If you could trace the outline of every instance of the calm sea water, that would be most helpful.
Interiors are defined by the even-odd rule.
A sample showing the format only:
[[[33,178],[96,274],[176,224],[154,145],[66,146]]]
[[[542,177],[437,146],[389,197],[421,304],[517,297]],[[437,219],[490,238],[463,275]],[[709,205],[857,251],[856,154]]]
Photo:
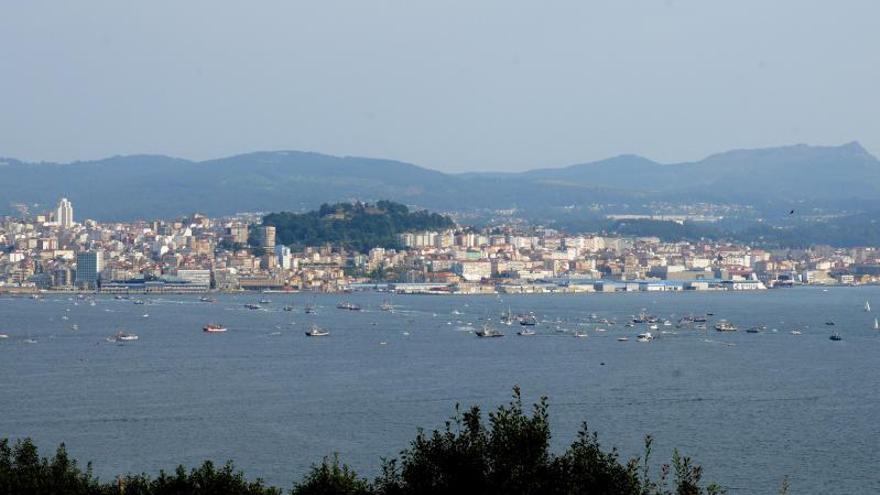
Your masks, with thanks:
[[[492,408],[509,400],[512,387],[519,384],[527,401],[549,396],[556,449],[572,440],[581,421],[587,421],[607,447],[616,446],[627,456],[640,454],[644,434],[654,434],[656,460],[668,461],[675,446],[704,466],[706,477],[729,488],[732,493],[774,493],[787,474],[795,493],[878,493],[877,447],[880,442],[880,332],[872,329],[874,313],[863,312],[865,300],[875,301],[880,311],[880,288],[806,288],[755,293],[718,293],[471,297],[393,296],[394,314],[378,310],[385,296],[369,293],[344,296],[273,295],[265,310],[246,310],[242,304],[259,300],[261,295],[220,296],[215,304],[187,296],[146,297],[144,306],[100,296],[94,306],[59,295],[39,300],[0,298],[0,332],[11,336],[0,342],[0,436],[34,438],[46,453],[63,441],[80,461],[93,460],[96,474],[106,479],[119,474],[231,459],[249,476],[287,487],[323,456],[335,452],[364,475],[376,475],[381,457],[395,455],[421,428],[439,428],[457,403]],[[621,323],[642,309],[675,322],[681,314],[711,312],[738,325],[741,331],[727,334],[661,327],[674,332],[646,345],[634,342],[641,328],[625,328]],[[495,318],[509,307],[515,312],[534,311],[540,320],[535,338],[515,337],[516,327],[498,326],[509,334],[502,339],[479,339],[467,330],[487,317]],[[138,341],[117,346],[104,340],[121,328],[138,333]],[[303,333],[313,321],[333,332],[326,338],[307,338]],[[620,322],[599,333],[589,321],[589,313]],[[217,320],[230,328],[226,334],[205,335],[200,327]],[[365,307],[360,313],[334,309],[343,298]],[[741,330],[760,323],[769,327],[763,334],[748,334]],[[303,314],[304,304],[317,303],[317,315]],[[842,332],[843,342],[830,342],[831,329]],[[589,338],[573,338],[575,330],[589,331]],[[287,302],[296,305],[293,312],[281,311]]]

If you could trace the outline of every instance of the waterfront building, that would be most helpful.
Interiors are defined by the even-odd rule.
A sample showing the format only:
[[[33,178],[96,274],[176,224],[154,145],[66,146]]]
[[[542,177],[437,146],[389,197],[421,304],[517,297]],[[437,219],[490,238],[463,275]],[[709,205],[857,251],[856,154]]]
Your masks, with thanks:
[[[101,251],[89,251],[76,254],[76,270],[75,281],[77,286],[83,288],[89,288],[94,289],[98,287],[100,280],[100,272],[103,270],[102,255]]]
[[[291,268],[291,251],[289,247],[278,244],[280,245],[275,245],[274,250],[277,261],[277,266],[281,268],[286,270]]]

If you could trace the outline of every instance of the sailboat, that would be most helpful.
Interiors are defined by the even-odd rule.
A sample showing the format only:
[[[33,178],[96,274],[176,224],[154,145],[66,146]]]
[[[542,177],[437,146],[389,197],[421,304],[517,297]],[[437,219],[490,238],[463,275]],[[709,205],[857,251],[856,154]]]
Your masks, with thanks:
[[[510,306],[509,307],[507,312],[502,314],[501,319],[501,323],[507,325],[512,325],[512,324],[515,319],[512,313]]]
[[[866,301],[865,303],[864,310],[866,312],[871,312],[871,308],[869,302],[870,301]]]
[[[873,325],[874,330],[880,330],[880,321],[878,321],[878,318],[875,318],[874,321],[874,327]]]

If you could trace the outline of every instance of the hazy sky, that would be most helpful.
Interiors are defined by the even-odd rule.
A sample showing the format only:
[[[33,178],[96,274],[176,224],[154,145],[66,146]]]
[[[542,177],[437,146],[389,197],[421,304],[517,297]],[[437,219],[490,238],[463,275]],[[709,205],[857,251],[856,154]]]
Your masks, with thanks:
[[[692,160],[726,149],[796,143],[837,144],[857,139],[872,152],[880,151],[880,1],[862,1],[684,1],[488,0],[310,1],[200,1],[88,2],[0,0],[0,156],[62,161],[136,153],[157,153],[201,159],[257,150],[293,149],[400,159],[443,170],[514,170],[587,161],[632,152],[662,161]]]

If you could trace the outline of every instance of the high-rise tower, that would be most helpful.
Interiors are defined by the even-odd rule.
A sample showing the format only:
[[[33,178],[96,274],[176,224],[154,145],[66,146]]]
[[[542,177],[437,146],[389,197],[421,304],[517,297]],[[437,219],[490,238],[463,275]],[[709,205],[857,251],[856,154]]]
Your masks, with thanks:
[[[72,203],[66,198],[61,198],[56,211],[56,220],[62,228],[69,228],[73,226],[73,210]]]

